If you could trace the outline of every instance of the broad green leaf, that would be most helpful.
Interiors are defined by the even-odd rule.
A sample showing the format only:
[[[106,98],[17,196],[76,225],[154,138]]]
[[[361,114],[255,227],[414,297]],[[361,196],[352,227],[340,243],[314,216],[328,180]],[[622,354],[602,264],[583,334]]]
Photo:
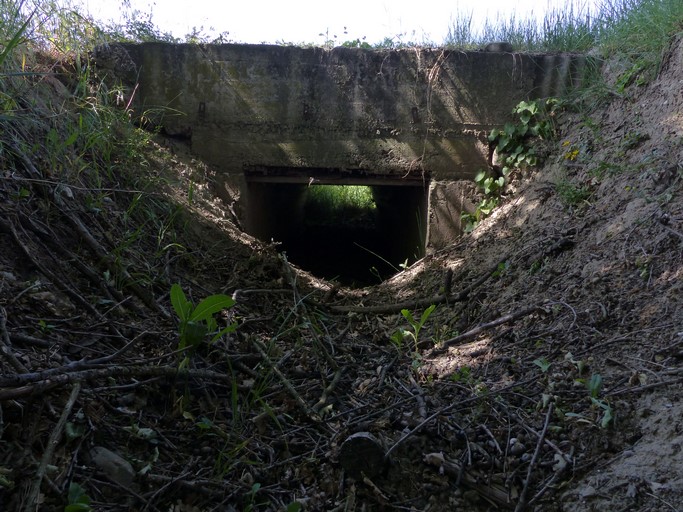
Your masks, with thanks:
[[[237,323],[232,323],[226,327],[221,330],[212,337],[211,343],[215,343],[219,338],[226,334],[231,332],[235,332],[237,328]]]
[[[77,131],[73,131],[64,143],[64,146],[69,146],[75,143],[79,136],[79,132]]]
[[[533,361],[533,364],[537,365],[542,371],[544,373],[546,373],[549,369],[551,365],[551,364],[547,359],[543,358],[538,358]]]
[[[587,385],[590,392],[591,398],[597,398],[602,387],[602,378],[600,374],[592,374],[592,375]]]
[[[92,509],[88,503],[75,503],[67,505],[64,509],[64,512],[90,512]]]
[[[429,317],[433,312],[436,308],[436,304],[432,304],[424,311],[421,317],[419,326],[422,327]]]
[[[187,299],[180,285],[178,284],[173,284],[171,288],[170,295],[171,303],[174,310],[182,322],[185,322],[190,319],[190,315],[192,308],[192,304]]]
[[[182,338],[184,339],[185,345],[195,347],[200,344],[208,333],[207,325],[203,322],[189,321],[185,324],[182,334]]]
[[[291,502],[286,508],[286,512],[300,512],[303,508],[302,504],[298,502]]]
[[[404,317],[409,322],[411,326],[415,326],[417,324],[416,323],[411,313],[408,309],[403,309],[402,308],[401,313]]]
[[[209,318],[214,314],[223,310],[231,307],[235,304],[235,300],[228,296],[221,294],[213,295],[206,298],[199,303],[191,314],[190,319],[194,321],[201,320],[205,320]]]

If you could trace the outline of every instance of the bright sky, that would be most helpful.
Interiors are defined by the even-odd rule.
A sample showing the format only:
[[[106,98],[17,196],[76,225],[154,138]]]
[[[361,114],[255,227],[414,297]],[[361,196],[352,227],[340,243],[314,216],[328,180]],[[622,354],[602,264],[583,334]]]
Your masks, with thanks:
[[[239,1],[219,0],[130,0],[131,7],[145,13],[152,13],[152,22],[164,32],[170,32],[181,39],[195,27],[204,27],[204,33],[230,32],[228,38],[236,42],[253,43],[323,43],[326,39],[319,34],[336,35],[339,42],[365,37],[370,44],[402,34],[402,41],[442,43],[448,32],[450,22],[459,13],[472,14],[474,26],[486,18],[495,19],[498,13],[507,20],[513,11],[517,18],[524,18],[531,13],[541,19],[547,8],[563,8],[570,2],[566,0],[409,0],[245,0]],[[119,19],[122,0],[81,0],[86,9],[97,19]],[[587,5],[591,0],[582,0],[579,5]]]

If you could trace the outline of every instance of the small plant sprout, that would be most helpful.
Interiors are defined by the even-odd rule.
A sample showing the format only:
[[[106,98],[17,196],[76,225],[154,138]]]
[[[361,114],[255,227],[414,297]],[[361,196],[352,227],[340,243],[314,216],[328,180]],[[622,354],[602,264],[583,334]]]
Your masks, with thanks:
[[[465,383],[465,384],[470,382],[472,378],[472,371],[471,367],[467,366],[462,366],[454,371],[449,377],[452,382],[461,383]]]
[[[68,504],[64,507],[64,512],[88,512],[93,509],[90,505],[91,499],[86,493],[82,486],[76,483],[72,482],[69,487],[68,492]]]
[[[600,391],[602,387],[602,378],[600,374],[592,374],[590,379],[587,383],[588,390],[592,399],[597,399],[599,395]]]
[[[542,357],[534,360],[533,363],[539,367],[543,373],[547,373],[551,365],[551,364],[547,359]]]
[[[603,400],[591,397],[592,404],[602,410],[602,416],[600,419],[600,426],[603,428],[607,428],[614,420],[614,413],[613,409],[610,404]]]
[[[180,321],[179,326],[179,332],[180,338],[178,348],[183,349],[189,348],[180,364],[180,368],[187,367],[191,353],[211,334],[211,344],[225,334],[236,330],[237,324],[233,323],[224,328],[219,330],[214,315],[222,310],[231,308],[235,304],[235,300],[228,296],[222,294],[212,295],[199,302],[196,307],[188,300],[179,284],[174,284],[170,291],[171,303]]]
[[[418,352],[418,343],[420,331],[430,316],[436,308],[436,304],[431,304],[422,314],[419,321],[415,320],[411,312],[407,309],[402,309],[401,313],[408,322],[412,330],[400,329],[393,334],[391,338],[392,341],[399,349],[402,345],[403,340],[407,338],[411,339],[414,348],[414,352]]]
[[[590,379],[586,384],[590,395],[590,399],[593,407],[598,409],[602,412],[599,421],[601,428],[607,428],[614,420],[614,411],[611,405],[605,400],[598,397],[602,388],[603,380],[601,374],[592,374]]]
[[[570,351],[565,355],[564,359],[574,365],[576,368],[578,375],[582,375],[587,367],[585,362],[582,360],[575,360],[573,355]]]

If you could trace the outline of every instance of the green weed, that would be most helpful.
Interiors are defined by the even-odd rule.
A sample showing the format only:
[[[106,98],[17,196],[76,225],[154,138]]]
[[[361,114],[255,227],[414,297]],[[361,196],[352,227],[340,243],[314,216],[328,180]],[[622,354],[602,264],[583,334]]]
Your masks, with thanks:
[[[551,364],[546,358],[542,357],[543,358],[538,358],[533,361],[533,364],[537,365],[541,370],[544,374],[547,373],[551,365]]]
[[[316,185],[308,188],[306,198],[305,208],[307,215],[318,219],[322,218],[331,223],[351,223],[362,220],[376,209],[371,187],[347,185]]]
[[[466,384],[471,383],[472,379],[472,371],[471,367],[467,366],[462,366],[453,372],[449,377],[452,382]]]
[[[235,331],[237,324],[233,323],[219,330],[214,315],[222,310],[231,308],[235,303],[234,299],[226,295],[220,294],[212,295],[199,302],[196,306],[188,300],[179,284],[173,284],[171,290],[171,304],[179,319],[179,343],[178,347],[180,350],[190,348],[189,352],[185,353],[179,367],[182,368],[187,366],[193,351],[211,335],[210,343],[214,343],[224,334]]]
[[[402,309],[401,314],[407,321],[412,330],[404,329],[397,330],[391,337],[391,341],[400,349],[405,339],[411,340],[413,346],[413,350],[416,354],[418,351],[418,345],[420,332],[426,322],[436,308],[435,303],[424,310],[419,320],[416,320],[408,309]]]
[[[556,184],[555,187],[557,194],[564,203],[569,206],[576,206],[588,200],[592,192],[588,187],[578,186],[573,184],[564,178]]]
[[[82,486],[76,483],[72,482],[69,486],[67,500],[68,504],[64,507],[64,512],[90,512],[92,509],[91,504],[91,498],[86,493]]]

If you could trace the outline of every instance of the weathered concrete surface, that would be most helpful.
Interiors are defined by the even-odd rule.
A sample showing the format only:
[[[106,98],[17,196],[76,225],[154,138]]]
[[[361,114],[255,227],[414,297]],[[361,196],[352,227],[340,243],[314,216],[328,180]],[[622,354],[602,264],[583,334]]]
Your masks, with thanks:
[[[188,138],[196,155],[221,169],[229,182],[257,181],[307,183],[312,177],[319,182],[342,183],[369,183],[373,179],[415,180],[431,184],[430,201],[439,202],[429,209],[429,245],[435,247],[447,243],[459,229],[459,216],[450,203],[462,204],[462,200],[449,194],[453,186],[439,183],[472,179],[487,163],[487,132],[508,122],[512,108],[523,99],[560,95],[579,81],[586,61],[582,56],[453,51],[437,49],[370,50],[346,48],[325,49],[261,45],[175,45],[159,43],[100,48],[94,53],[98,66],[114,68],[126,78],[131,89],[137,83],[133,105],[138,112],[145,112],[169,134]]]

